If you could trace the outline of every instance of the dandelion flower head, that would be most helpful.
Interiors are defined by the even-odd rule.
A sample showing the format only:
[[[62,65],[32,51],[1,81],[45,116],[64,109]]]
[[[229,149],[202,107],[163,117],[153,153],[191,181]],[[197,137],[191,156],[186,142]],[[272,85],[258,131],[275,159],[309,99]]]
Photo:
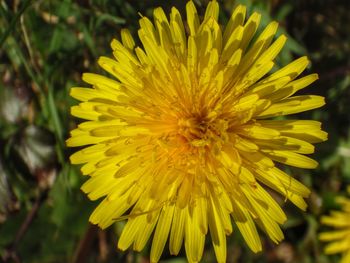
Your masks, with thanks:
[[[333,254],[342,253],[341,263],[346,263],[350,262],[350,203],[350,199],[343,197],[337,197],[336,201],[341,207],[341,211],[331,211],[331,214],[328,216],[321,216],[321,224],[335,228],[335,230],[333,231],[324,232],[319,235],[319,240],[330,243],[325,246],[325,254]],[[350,187],[348,187],[348,192],[350,195]]]
[[[274,66],[274,61],[286,41],[286,37],[282,35],[275,39],[278,23],[272,22],[252,41],[258,28],[261,14],[254,13],[246,20],[246,8],[240,5],[234,10],[226,26],[222,27],[218,22],[219,4],[215,1],[209,2],[204,15],[200,17],[193,2],[189,1],[186,6],[186,24],[177,9],[172,7],[169,18],[160,7],[155,9],[153,22],[146,17],[140,17],[138,35],[142,46],[137,46],[130,32],[125,29],[121,31],[121,41],[115,40],[111,42],[114,58],[102,57],[97,61],[113,78],[91,73],[83,73],[83,79],[91,88],[71,88],[71,96],[82,102],[71,108],[72,115],[86,120],[73,130],[66,144],[71,147],[87,146],[71,155],[72,164],[84,164],[81,169],[82,173],[90,177],[81,188],[92,200],[103,199],[90,217],[91,222],[105,228],[122,218],[128,219],[118,242],[118,249],[125,250],[131,247],[137,251],[142,250],[153,233],[150,256],[152,263],[159,260],[167,242],[171,255],[177,255],[184,244],[188,262],[199,262],[202,256],[206,235],[210,234],[216,257],[218,262],[226,262],[226,237],[232,233],[234,224],[252,251],[259,252],[262,248],[256,225],[268,235],[275,244],[284,239],[280,226],[286,219],[286,215],[278,204],[265,189],[269,187],[303,210],[307,207],[304,198],[310,194],[309,189],[277,167],[276,163],[309,169],[317,167],[317,162],[303,154],[314,153],[313,143],[324,141],[328,135],[322,131],[320,122],[309,120],[271,120],[271,117],[289,115],[321,107],[324,103],[324,97],[309,95],[294,95],[297,91],[306,87],[317,79],[317,74],[298,77],[310,63],[306,57],[302,57],[273,73],[266,76]]]

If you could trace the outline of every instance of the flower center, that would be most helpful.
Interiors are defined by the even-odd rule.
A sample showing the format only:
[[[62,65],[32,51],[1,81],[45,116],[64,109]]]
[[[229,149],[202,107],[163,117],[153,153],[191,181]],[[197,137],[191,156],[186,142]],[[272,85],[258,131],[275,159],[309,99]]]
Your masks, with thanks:
[[[202,116],[192,116],[188,118],[180,118],[178,121],[178,134],[186,141],[191,145],[195,147],[203,147],[212,145],[214,143],[226,141],[227,135],[228,121],[218,118],[217,118],[216,114],[211,114],[204,117]]]

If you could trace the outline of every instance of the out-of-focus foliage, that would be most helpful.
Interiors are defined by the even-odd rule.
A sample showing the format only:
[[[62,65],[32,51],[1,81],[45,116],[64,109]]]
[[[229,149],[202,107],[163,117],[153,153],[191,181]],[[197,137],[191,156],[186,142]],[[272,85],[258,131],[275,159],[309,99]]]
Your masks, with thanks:
[[[84,180],[77,167],[70,166],[68,159],[71,152],[65,148],[64,139],[77,120],[70,118],[69,109],[74,102],[69,96],[69,87],[82,84],[80,77],[82,72],[101,72],[96,63],[98,56],[112,54],[109,45],[112,38],[119,37],[120,28],[127,27],[136,35],[140,15],[152,16],[152,9],[160,5],[168,12],[173,5],[184,11],[186,0],[156,0],[141,1],[135,0],[75,0],[5,0],[0,2],[0,210],[0,260],[8,262],[147,262],[148,248],[141,253],[116,251],[116,241],[123,221],[108,230],[102,231],[88,224],[88,218],[94,206],[78,189]],[[220,18],[223,24],[228,20],[231,10],[239,3],[247,5],[249,13],[256,11],[262,13],[262,26],[273,20],[280,21],[280,33],[288,35],[288,41],[277,61],[276,69],[299,56],[308,55],[313,64],[309,71],[319,73],[321,79],[304,92],[326,96],[327,106],[319,110],[308,113],[301,117],[321,120],[329,134],[329,141],[318,146],[316,159],[321,163],[316,171],[290,169],[290,173],[314,190],[308,201],[310,207],[305,214],[288,203],[283,205],[289,219],[284,228],[286,239],[278,247],[266,239],[263,252],[256,255],[249,251],[238,232],[233,234],[228,243],[228,262],[338,262],[338,256],[326,257],[322,251],[322,245],[317,239],[320,215],[335,207],[334,196],[343,193],[350,180],[350,29],[349,1],[345,0],[265,0],[220,0],[222,8]],[[202,262],[212,262],[215,258],[208,239]],[[176,259],[165,253],[163,257],[164,262],[180,263],[186,262],[183,251]],[[208,0],[194,0],[202,13]],[[276,195],[282,205],[285,201]]]

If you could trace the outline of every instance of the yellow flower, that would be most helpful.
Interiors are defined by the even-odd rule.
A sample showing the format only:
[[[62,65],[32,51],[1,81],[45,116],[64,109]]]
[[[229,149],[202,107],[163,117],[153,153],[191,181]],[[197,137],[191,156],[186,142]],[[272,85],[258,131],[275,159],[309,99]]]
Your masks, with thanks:
[[[322,216],[321,221],[322,224],[336,228],[334,231],[324,232],[319,235],[319,238],[321,241],[330,242],[325,248],[325,254],[331,254],[342,253],[341,263],[350,263],[350,199],[343,197],[337,197],[336,202],[341,205],[342,211],[331,211],[330,216]],[[350,194],[350,185],[347,190]]]
[[[113,40],[111,44],[114,58],[101,57],[97,63],[118,80],[86,72],[82,78],[93,88],[71,88],[71,96],[83,102],[71,108],[72,115],[87,120],[72,131],[67,143],[69,147],[92,145],[77,152],[70,157],[73,164],[84,164],[81,169],[83,174],[91,177],[81,188],[93,200],[104,198],[90,217],[91,222],[105,228],[122,219],[128,220],[119,239],[118,249],[125,250],[132,246],[134,250],[141,251],[154,232],[150,257],[152,262],[158,262],[168,239],[170,254],[178,254],[184,242],[188,262],[197,262],[201,259],[206,236],[209,231],[218,262],[226,262],[226,236],[233,232],[233,221],[253,252],[261,251],[261,243],[255,223],[277,244],[284,237],[279,225],[285,223],[286,215],[264,187],[272,188],[301,209],[306,210],[305,198],[310,194],[309,189],[275,166],[275,162],[302,168],[316,168],[317,162],[304,155],[313,153],[315,147],[311,144],[326,140],[327,134],[321,130],[320,122],[308,120],[266,120],[272,117],[293,114],[324,106],[324,97],[309,95],[293,96],[297,91],[306,87],[317,79],[317,73],[297,78],[309,64],[307,57],[302,57],[270,75],[265,76],[273,67],[275,58],[282,48],[286,40],[284,34],[273,40],[278,26],[276,22],[270,23],[256,39],[252,41],[260,20],[260,14],[254,13],[246,20],[246,8],[240,5],[235,9],[227,25],[223,28],[218,24],[219,6],[216,1],[210,1],[202,20],[198,15],[194,4],[191,0],[186,6],[187,24],[183,23],[182,17],[176,8],[172,8],[169,20],[161,8],[154,9],[154,23],[145,17],[141,17],[138,35],[143,47],[138,47],[127,29],[121,32],[121,41]]]

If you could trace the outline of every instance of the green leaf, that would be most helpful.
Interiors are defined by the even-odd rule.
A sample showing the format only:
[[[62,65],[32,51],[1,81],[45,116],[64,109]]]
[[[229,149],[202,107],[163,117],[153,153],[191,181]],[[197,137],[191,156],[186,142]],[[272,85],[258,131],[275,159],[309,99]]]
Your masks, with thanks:
[[[15,30],[15,27],[18,21],[21,16],[31,4],[32,0],[25,0],[22,6],[18,12],[14,15],[7,29],[1,34],[0,39],[0,49],[1,49],[8,36]],[[4,12],[3,8],[0,4],[0,8],[2,11],[3,14]]]
[[[97,19],[96,24],[96,28],[99,28],[103,23],[108,22],[112,22],[114,24],[125,24],[126,20],[122,18],[118,17],[108,14],[100,14]]]

